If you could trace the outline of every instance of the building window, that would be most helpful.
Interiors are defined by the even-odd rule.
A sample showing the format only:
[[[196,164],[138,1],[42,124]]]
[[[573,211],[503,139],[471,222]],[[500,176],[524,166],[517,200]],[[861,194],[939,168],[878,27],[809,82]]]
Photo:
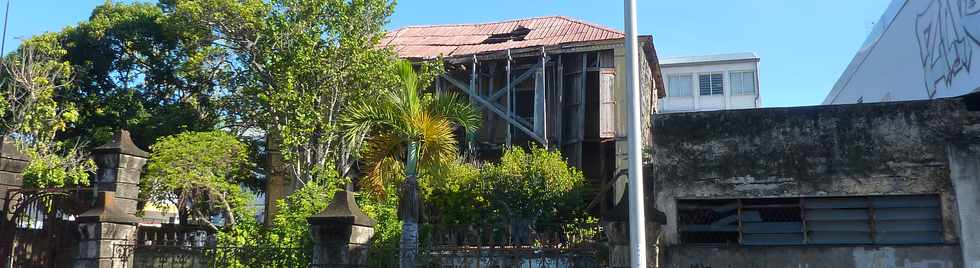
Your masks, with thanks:
[[[726,199],[718,200],[679,200],[677,205],[678,229],[682,242],[693,244],[789,245],[893,244],[929,244],[942,243],[940,201],[938,195],[916,195],[908,196],[833,197],[801,198]]]
[[[668,75],[668,96],[673,97],[688,97],[692,96],[693,89],[692,76],[688,74],[683,75]]]
[[[751,95],[755,94],[755,72],[751,71],[737,71],[729,73],[731,89],[732,89],[733,95]]]
[[[722,95],[724,91],[723,90],[723,75],[720,73],[713,73],[709,74],[699,74],[699,88],[701,96],[714,95]]]

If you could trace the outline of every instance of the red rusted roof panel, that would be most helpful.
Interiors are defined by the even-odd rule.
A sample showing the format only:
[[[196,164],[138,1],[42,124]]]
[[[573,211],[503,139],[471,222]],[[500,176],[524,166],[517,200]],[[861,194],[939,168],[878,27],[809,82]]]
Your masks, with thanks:
[[[542,46],[550,46],[570,43],[619,39],[624,37],[623,33],[603,26],[560,16],[552,16],[479,24],[441,25],[431,26],[413,26],[400,29],[390,32],[382,39],[381,45],[391,47],[402,57],[409,58],[435,58],[440,56],[451,57],[470,55],[512,49]],[[526,28],[531,31],[521,40],[515,38],[494,43],[486,41],[493,35],[506,35],[520,28]]]

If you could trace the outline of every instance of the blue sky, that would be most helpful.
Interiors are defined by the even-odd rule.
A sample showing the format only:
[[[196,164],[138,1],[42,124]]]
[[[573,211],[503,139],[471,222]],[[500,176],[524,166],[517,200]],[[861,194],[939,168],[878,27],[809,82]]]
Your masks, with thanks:
[[[887,7],[890,0],[749,0],[729,1],[707,0],[638,0],[638,20],[640,33],[653,35],[658,54],[663,57],[752,51],[760,56],[760,83],[763,105],[767,107],[810,105],[819,104],[861,45],[880,16]],[[481,1],[437,0],[400,0],[389,25],[391,29],[409,25],[420,25],[486,22],[536,16],[561,15],[573,17],[619,29],[623,28],[623,1],[607,0],[503,0]],[[17,45],[17,38],[49,31],[54,31],[86,19],[94,7],[105,0],[12,0],[5,53]]]

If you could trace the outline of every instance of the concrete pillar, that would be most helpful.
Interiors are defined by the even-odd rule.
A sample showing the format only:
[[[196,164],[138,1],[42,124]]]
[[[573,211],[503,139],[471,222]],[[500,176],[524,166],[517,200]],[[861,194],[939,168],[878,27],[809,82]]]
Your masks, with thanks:
[[[134,245],[136,241],[136,232],[139,219],[121,208],[114,197],[115,192],[100,192],[96,207],[85,212],[77,217],[81,238],[73,267],[78,268],[101,268],[132,267],[129,251],[119,245]]]
[[[963,258],[964,268],[980,268],[980,154],[976,153],[964,148],[956,148],[956,146],[948,146],[947,151],[949,160],[950,174],[956,197],[960,225],[959,235]]]
[[[375,222],[364,214],[355,203],[353,191],[343,190],[335,193],[333,200],[323,212],[308,219],[314,244],[313,259],[312,267],[359,267],[367,264],[370,241],[374,234],[374,228]]]
[[[608,240],[609,256],[609,267],[613,268],[622,267],[630,267],[629,227],[627,221],[608,221],[603,223],[603,232],[606,236]]]
[[[93,149],[93,155],[98,168],[96,179],[93,183],[98,192],[108,191],[115,192],[115,204],[123,211],[131,215],[135,215],[137,211],[137,204],[140,178],[148,157],[148,153],[140,149],[133,144],[128,131],[124,130],[118,130],[111,141]]]
[[[8,191],[22,188],[23,182],[23,172],[29,162],[29,158],[17,150],[16,146],[10,137],[0,137],[0,211],[4,211],[4,221],[9,219],[6,202]]]

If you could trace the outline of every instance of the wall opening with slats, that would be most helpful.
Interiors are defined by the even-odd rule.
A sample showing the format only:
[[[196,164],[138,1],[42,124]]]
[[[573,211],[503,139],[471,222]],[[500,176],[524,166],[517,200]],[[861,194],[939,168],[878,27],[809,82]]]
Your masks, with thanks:
[[[941,203],[938,195],[902,195],[895,196],[817,197],[732,199],[714,199],[708,200],[686,199],[677,201],[678,227],[682,243],[693,244],[786,245],[830,245],[863,244],[895,245],[902,244],[942,244]]]

